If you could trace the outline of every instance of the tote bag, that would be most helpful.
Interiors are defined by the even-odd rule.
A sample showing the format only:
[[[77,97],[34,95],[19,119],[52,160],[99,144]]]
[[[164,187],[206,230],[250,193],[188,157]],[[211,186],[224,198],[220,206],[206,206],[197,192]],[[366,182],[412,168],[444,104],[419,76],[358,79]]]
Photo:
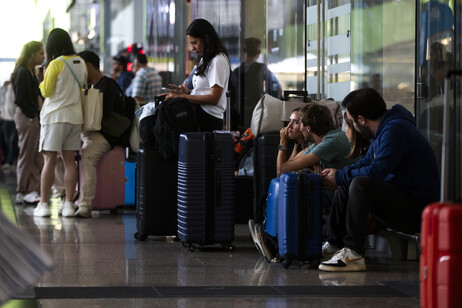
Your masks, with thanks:
[[[103,112],[103,94],[99,90],[92,87],[89,90],[87,87],[86,81],[81,93],[81,101],[83,117],[83,127],[82,131],[100,131]],[[75,79],[80,89],[82,87],[79,80],[70,65],[63,58],[59,57],[57,58],[64,62],[71,72]]]
[[[84,88],[81,93],[81,98],[83,117],[83,131],[100,131],[103,112],[103,94],[97,89],[92,87],[88,89]]]

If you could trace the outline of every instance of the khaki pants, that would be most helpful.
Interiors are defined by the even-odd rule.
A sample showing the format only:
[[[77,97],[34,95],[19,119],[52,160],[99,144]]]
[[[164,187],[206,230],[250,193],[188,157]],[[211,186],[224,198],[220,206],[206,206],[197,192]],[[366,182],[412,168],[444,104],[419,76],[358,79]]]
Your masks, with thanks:
[[[82,132],[81,137],[83,143],[81,151],[82,151],[82,155],[80,169],[80,185],[79,206],[86,206],[91,207],[95,194],[97,177],[96,172],[96,166],[106,152],[111,151],[111,146],[103,136],[98,132]]]
[[[43,157],[42,153],[38,152],[39,144],[40,126],[38,118],[30,119],[23,114],[20,108],[16,108],[14,119],[18,133],[18,141],[19,153],[17,165],[17,192],[22,193],[29,193],[33,191],[39,192],[40,178],[41,172],[43,165]]]

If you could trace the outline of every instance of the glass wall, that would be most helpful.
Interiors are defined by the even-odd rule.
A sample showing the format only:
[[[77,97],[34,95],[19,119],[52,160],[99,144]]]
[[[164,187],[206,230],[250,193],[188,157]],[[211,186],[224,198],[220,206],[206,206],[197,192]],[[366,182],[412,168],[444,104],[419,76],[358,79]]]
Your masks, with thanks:
[[[352,1],[351,24],[351,90],[363,87],[372,87],[382,94],[389,107],[398,103],[414,113],[415,47],[415,1],[411,0],[378,0]]]
[[[306,11],[307,26],[306,45],[306,78],[307,90],[317,99],[333,98],[337,101],[341,101],[350,91],[350,73],[351,69],[350,50],[351,25],[350,21],[351,5],[349,0],[333,0],[328,2],[313,0],[308,0]]]
[[[304,9],[305,5],[303,1],[291,0],[267,0],[267,28],[266,32],[267,46],[267,57],[266,62],[269,68],[275,75],[279,81],[283,90],[305,90],[305,52],[304,48],[305,36],[305,14]]]
[[[453,76],[448,81],[448,87],[445,89],[445,76],[451,70],[460,69],[461,50],[460,25],[460,12],[461,6],[460,2],[448,1],[424,0],[417,3],[418,28],[417,43],[418,50],[416,67],[417,83],[416,118],[419,127],[429,140],[437,157],[438,163],[442,162],[442,150],[444,125],[449,124],[448,144],[449,156],[447,164],[440,167],[448,173],[444,179],[448,197],[452,200],[461,200],[460,190],[462,173],[461,168],[461,112],[460,104],[461,100],[461,76]],[[444,104],[445,98],[449,104],[447,121],[444,121]]]

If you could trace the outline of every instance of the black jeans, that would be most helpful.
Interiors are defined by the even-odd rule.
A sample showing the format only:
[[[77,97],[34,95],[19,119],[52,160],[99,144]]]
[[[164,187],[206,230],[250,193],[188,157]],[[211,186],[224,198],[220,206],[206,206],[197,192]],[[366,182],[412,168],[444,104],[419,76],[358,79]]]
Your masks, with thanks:
[[[215,130],[222,130],[223,128],[223,120],[210,115],[202,109],[200,105],[196,107],[196,116],[200,129],[201,132],[211,132]]]
[[[360,176],[353,179],[350,185],[346,185],[339,187],[335,193],[331,211],[328,218],[325,228],[326,240],[330,243],[340,248],[346,247],[351,249],[364,256],[365,249],[364,245],[366,236],[366,225],[370,214],[380,225],[399,231],[407,233],[415,233],[420,231],[421,214],[425,204],[424,204],[401,187],[395,185],[382,183],[368,177]]]

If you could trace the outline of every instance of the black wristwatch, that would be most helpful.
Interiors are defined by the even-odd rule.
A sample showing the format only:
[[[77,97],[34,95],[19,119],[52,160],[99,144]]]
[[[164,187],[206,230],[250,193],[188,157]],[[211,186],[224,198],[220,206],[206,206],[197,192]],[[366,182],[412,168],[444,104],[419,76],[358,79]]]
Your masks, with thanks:
[[[287,149],[287,146],[279,144],[278,146],[278,150],[281,151],[287,151],[288,147]]]

